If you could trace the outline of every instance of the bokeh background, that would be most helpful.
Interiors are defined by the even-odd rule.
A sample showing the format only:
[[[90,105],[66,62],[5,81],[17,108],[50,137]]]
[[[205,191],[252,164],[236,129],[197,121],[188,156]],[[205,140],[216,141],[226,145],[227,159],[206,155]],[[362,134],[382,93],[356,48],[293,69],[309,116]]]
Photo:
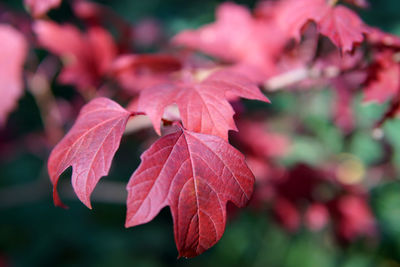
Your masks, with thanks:
[[[344,243],[337,240],[333,226],[329,224],[320,231],[311,231],[302,225],[295,231],[287,231],[275,218],[269,207],[257,208],[251,207],[233,212],[221,241],[206,253],[193,259],[177,259],[177,253],[173,238],[172,220],[168,209],[164,209],[156,219],[148,224],[128,229],[124,229],[126,193],[124,186],[139,163],[140,154],[147,148],[146,138],[154,133],[147,131],[124,137],[115,159],[109,176],[101,181],[93,196],[93,210],[87,209],[73,194],[69,181],[70,171],[62,176],[61,193],[69,209],[54,208],[51,196],[52,189],[47,176],[46,163],[49,152],[37,139],[43,128],[40,112],[33,96],[28,91],[20,101],[18,109],[12,113],[6,126],[0,130],[0,266],[189,266],[308,266],[312,267],[333,266],[359,267],[370,266],[400,266],[400,155],[400,120],[392,119],[383,125],[385,143],[374,139],[371,134],[372,125],[381,117],[385,110],[384,106],[361,104],[361,95],[353,103],[356,114],[357,131],[350,136],[344,136],[330,121],[329,108],[333,97],[328,89],[315,92],[290,92],[280,91],[268,95],[274,105],[261,105],[257,103],[245,103],[251,110],[260,110],[275,119],[275,125],[283,129],[288,117],[301,121],[306,129],[307,135],[291,133],[292,149],[280,162],[283,166],[293,166],[300,163],[318,167],[324,159],[345,153],[350,154],[367,170],[387,157],[390,149],[390,162],[396,168],[391,177],[385,177],[369,187],[369,203],[376,221],[378,233],[372,238],[360,238]],[[117,1],[98,1],[108,6],[132,24],[138,24],[146,20],[155,22],[166,39],[184,29],[198,27],[213,20],[215,7],[223,1],[150,0],[142,1],[121,0]],[[365,21],[392,33],[400,34],[400,1],[396,0],[371,1],[370,8],[361,12]],[[50,12],[49,16],[58,22],[67,21],[72,14],[67,4],[63,4],[61,8]],[[55,96],[68,100],[74,93],[72,88],[52,84]],[[1,0],[0,5],[21,13],[26,12],[20,1],[10,0]],[[256,1],[235,1],[252,7]]]

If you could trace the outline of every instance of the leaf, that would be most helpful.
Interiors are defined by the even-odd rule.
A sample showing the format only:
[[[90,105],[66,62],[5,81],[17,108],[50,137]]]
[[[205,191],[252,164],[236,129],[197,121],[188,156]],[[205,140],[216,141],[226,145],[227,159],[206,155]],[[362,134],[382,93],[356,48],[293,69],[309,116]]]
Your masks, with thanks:
[[[23,68],[28,50],[27,42],[22,34],[10,26],[2,24],[0,24],[0,40],[7,40],[0,43],[0,117],[0,126],[5,123],[5,121],[8,115],[15,107],[23,91]]]
[[[243,155],[224,140],[216,136],[196,133],[182,129],[163,137],[151,146],[141,157],[142,163],[132,176],[127,186],[128,194],[126,228],[149,222],[166,206],[170,206],[174,224],[175,241],[179,252],[179,256],[192,257],[200,254],[215,244],[221,237],[224,231],[226,220],[226,203],[231,200],[237,207],[244,207],[252,194],[254,181],[254,177],[245,163]]]
[[[392,48],[399,49],[400,47],[400,37],[389,33],[384,32],[378,28],[374,27],[368,27],[369,29],[367,36],[368,43],[369,43],[376,46],[384,46]]]
[[[394,60],[395,56],[394,52],[388,49],[374,55],[374,63],[371,68],[372,76],[366,86],[365,91],[365,102],[376,102],[381,104],[394,97],[400,90],[400,67],[399,63]]]
[[[344,73],[343,74],[331,80],[331,85],[335,90],[335,96],[332,113],[334,121],[337,127],[345,133],[349,133],[354,130],[356,120],[353,108],[354,97],[355,93],[355,89],[360,87],[365,81],[367,77],[366,71],[354,71],[350,72]]]
[[[277,17],[279,27],[290,36],[294,38],[299,41],[301,37],[302,29],[309,21],[313,21],[318,22],[326,11],[327,7],[325,0],[304,0],[300,1],[294,0],[285,0],[281,1],[281,5],[278,10],[280,15]]]
[[[378,235],[376,222],[371,209],[368,203],[367,197],[360,195],[343,195],[334,203],[336,211],[337,220],[338,222],[337,231],[340,237],[347,241],[355,240],[357,238],[361,236],[366,236],[375,237]]]
[[[277,158],[282,157],[286,155],[290,152],[290,141],[288,137],[284,135],[277,133],[271,132],[263,121],[259,121],[247,120],[243,119],[238,121],[238,127],[239,131],[231,136],[234,141],[238,143],[240,151],[245,152],[246,155],[252,155],[256,157],[265,158]]]
[[[268,99],[261,93],[256,85],[246,78],[235,73],[227,71],[218,71],[200,82],[193,81],[189,80],[175,83],[167,83],[155,86],[142,91],[138,103],[138,111],[145,112],[151,119],[157,133],[160,134],[160,124],[165,108],[173,104],[178,106],[180,114],[184,127],[191,131],[219,136],[227,140],[229,130],[237,130],[233,119],[234,111],[227,99],[228,95],[238,96],[250,99],[255,99],[268,102]]]
[[[69,25],[59,25],[55,23],[46,21],[37,21],[34,25],[34,31],[38,38],[40,45],[63,59],[64,67],[58,78],[60,83],[77,86],[81,90],[92,89],[97,87],[102,80],[103,76],[107,74],[116,55],[117,50],[112,37],[107,31],[99,27],[92,27],[85,33],[81,33],[75,26]]]
[[[98,98],[93,100],[83,107],[75,124],[65,137],[58,143],[51,153],[48,163],[48,171],[52,182],[54,186],[53,196],[56,205],[63,206],[56,189],[59,177],[70,165],[73,169],[72,178],[72,185],[79,199],[87,206],[91,209],[90,196],[100,178],[108,174],[112,160],[118,148],[128,120],[131,114],[116,103],[106,98]]]
[[[324,17],[319,23],[319,30],[322,34],[326,36],[338,47],[344,52],[352,52],[354,45],[362,43],[364,39],[364,36],[368,31],[363,22],[356,13],[346,7],[342,6],[337,6],[337,7],[330,9]]]
[[[284,0],[279,11],[280,15],[278,19],[281,29],[297,40],[300,40],[302,30],[307,23],[311,21],[315,22],[320,33],[326,36],[343,52],[351,52],[356,44],[360,44],[364,39],[364,34],[368,33],[369,29],[358,16],[355,12],[344,6],[339,5],[335,6],[328,4],[326,0],[304,0],[300,1],[296,0]]]
[[[40,17],[46,14],[49,10],[57,7],[61,4],[61,0],[24,0],[24,3],[27,8],[32,14],[35,17]]]
[[[178,45],[189,47],[226,61],[240,64],[251,68],[255,68],[265,76],[264,80],[276,72],[275,58],[283,49],[287,39],[276,26],[274,19],[268,20],[254,18],[251,13],[246,7],[232,3],[223,3],[218,8],[216,12],[216,21],[197,30],[190,30],[184,31],[174,37],[173,42]]]
[[[132,94],[136,94],[146,88],[171,80],[171,73],[178,71],[182,68],[182,63],[175,57],[163,54],[148,54],[136,55],[130,54],[128,55],[123,55],[119,57],[113,62],[111,70],[113,76],[126,91]]]

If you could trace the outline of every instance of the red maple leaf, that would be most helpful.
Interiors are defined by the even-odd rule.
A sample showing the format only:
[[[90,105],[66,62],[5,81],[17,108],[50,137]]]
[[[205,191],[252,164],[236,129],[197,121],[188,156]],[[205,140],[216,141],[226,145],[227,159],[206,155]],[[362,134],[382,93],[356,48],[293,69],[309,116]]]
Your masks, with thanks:
[[[218,71],[199,82],[193,81],[194,78],[189,75],[187,79],[173,83],[167,83],[155,86],[142,91],[138,103],[138,111],[146,113],[150,118],[155,128],[156,132],[160,134],[160,122],[163,116],[165,108],[173,104],[178,106],[180,114],[184,127],[191,131],[215,135],[219,136],[227,140],[229,130],[237,130],[233,119],[234,111],[226,98],[230,96],[238,96],[250,99],[255,99],[268,102],[268,99],[261,93],[256,85],[245,77],[229,71]]]
[[[32,14],[35,17],[40,17],[46,14],[49,10],[57,7],[61,4],[61,0],[24,0],[24,3],[27,8]]]
[[[151,146],[141,157],[142,163],[132,176],[127,187],[128,192],[126,228],[149,222],[154,218],[162,208],[169,205],[171,210],[174,223],[175,240],[180,256],[193,257],[200,254],[215,244],[221,237],[224,231],[226,220],[226,205],[229,200],[239,207],[245,206],[253,192],[254,177],[245,163],[243,155],[224,140],[216,136],[196,133],[182,129],[163,137]]]
[[[74,85],[83,90],[96,88],[102,79],[107,73],[116,55],[116,48],[111,35],[106,31],[99,27],[92,27],[85,33],[81,33],[75,26],[69,25],[59,25],[55,23],[46,21],[37,21],[34,25],[34,30],[37,35],[40,45],[63,59],[64,67],[58,78],[60,83]]]
[[[20,96],[22,95],[23,89],[23,68],[28,49],[26,40],[22,34],[10,26],[8,25],[0,24],[0,39],[3,40],[0,44],[0,118],[0,126],[4,123],[10,111],[14,109]]]
[[[101,177],[108,174],[114,154],[118,148],[128,120],[131,114],[115,102],[106,98],[98,98],[93,100],[83,107],[75,124],[65,137],[59,142],[53,150],[49,158],[48,165],[48,171],[52,182],[54,186],[53,196],[56,205],[63,206],[56,189],[59,177],[69,166],[73,166],[72,179],[72,185],[79,199],[87,206],[91,209],[90,196],[94,188]]]
[[[275,73],[275,61],[277,56],[281,51],[286,43],[287,39],[275,24],[274,20],[259,19],[254,17],[247,8],[233,3],[224,3],[219,6],[216,12],[216,22],[205,26],[197,30],[190,30],[184,31],[176,36],[172,41],[176,44],[181,45],[195,49],[229,62],[239,63],[250,68],[255,68],[260,71],[267,77]]]
[[[330,4],[325,0],[304,0],[300,1],[296,0],[284,0],[278,12],[279,12],[278,23],[282,30],[297,40],[300,40],[302,30],[307,23],[311,21],[315,22],[319,31],[322,35],[326,36],[338,47],[344,52],[349,52],[353,50],[355,44],[360,44],[364,39],[364,34],[368,33],[369,29],[363,22],[355,12],[344,6],[340,5],[335,6]]]

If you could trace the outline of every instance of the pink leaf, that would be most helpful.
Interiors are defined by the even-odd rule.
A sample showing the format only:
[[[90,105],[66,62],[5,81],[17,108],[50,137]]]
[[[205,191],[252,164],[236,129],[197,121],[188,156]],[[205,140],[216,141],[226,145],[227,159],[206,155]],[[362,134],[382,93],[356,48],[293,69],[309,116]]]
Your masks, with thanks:
[[[369,29],[369,33],[368,31],[367,38],[368,42],[374,45],[379,46],[384,46],[391,47],[396,49],[400,48],[400,37],[389,33],[384,32],[378,28],[372,27],[368,27]]]
[[[181,62],[175,57],[164,54],[147,54],[137,55],[129,54],[127,55],[123,55],[119,57],[114,61],[111,69],[113,75],[122,87],[132,94],[135,94],[147,88],[158,84],[167,82],[171,80],[170,74],[180,70],[182,66]]]
[[[275,24],[274,20],[255,19],[247,8],[233,3],[224,3],[219,6],[216,12],[216,22],[205,26],[197,30],[190,30],[184,31],[176,36],[173,41],[176,44],[196,49],[208,54],[227,61],[242,64],[256,69],[264,74],[264,78],[274,74],[275,70],[275,58],[282,50],[287,41],[286,37]]]
[[[298,41],[300,41],[301,35],[303,27],[310,21],[313,21],[317,22],[321,20],[323,16],[323,14],[327,12],[328,7],[325,0],[304,0],[300,1],[296,0],[283,0],[280,7],[277,12],[279,12],[279,16],[277,18],[279,27],[290,36],[294,38]]]
[[[316,203],[314,203],[308,207],[304,217],[305,217],[305,225],[312,231],[319,231],[326,226],[329,221],[329,212],[327,208],[324,204]]]
[[[80,90],[92,89],[96,88],[103,77],[109,71],[112,62],[116,56],[117,50],[112,37],[107,31],[99,27],[92,27],[85,33],[81,33],[75,26],[69,25],[59,25],[53,22],[41,21],[37,21],[34,25],[34,30],[38,38],[40,45],[63,59],[64,67],[59,77],[59,81],[64,84],[69,84],[77,86]]]
[[[368,31],[363,22],[356,13],[346,7],[342,6],[337,6],[336,8],[330,9],[324,17],[319,23],[319,30],[322,34],[326,36],[338,47],[344,52],[349,52],[353,50],[354,45],[362,43],[364,39],[364,36]]]
[[[108,174],[112,160],[118,148],[128,120],[131,114],[116,103],[106,98],[98,98],[93,100],[83,107],[75,124],[66,136],[56,145],[51,154],[48,163],[48,171],[52,182],[54,186],[54,200],[56,205],[62,205],[57,192],[56,187],[60,176],[69,166],[73,166],[72,181],[72,185],[79,199],[87,206],[91,209],[90,196],[100,178]]]
[[[344,6],[339,5],[335,6],[330,5],[326,0],[304,0],[300,1],[296,0],[284,0],[279,10],[280,14],[278,21],[282,30],[297,40],[300,40],[302,30],[307,23],[311,21],[315,22],[320,33],[326,36],[339,48],[344,52],[351,52],[356,44],[360,44],[364,39],[364,34],[368,33],[369,29],[358,16],[355,12]]]
[[[344,195],[337,200],[335,204],[336,204],[337,214],[336,214],[338,223],[337,228],[338,233],[340,237],[347,241],[353,240],[361,236],[376,236],[377,232],[376,223],[367,199],[363,196],[353,195]]]
[[[28,51],[27,42],[22,34],[10,26],[2,24],[0,24],[0,40],[4,40],[0,44],[0,126],[4,123],[8,115],[15,107],[23,91],[23,76],[22,78],[24,64]]]
[[[173,216],[175,239],[180,256],[193,257],[200,254],[215,244],[221,237],[224,231],[226,220],[226,203],[231,200],[236,206],[244,207],[252,194],[254,181],[254,177],[245,163],[243,155],[219,137],[191,132],[181,129],[176,132],[163,137],[151,146],[142,156],[142,163],[132,176],[127,186],[128,194],[126,227],[147,223],[155,217],[162,208],[169,205]]]

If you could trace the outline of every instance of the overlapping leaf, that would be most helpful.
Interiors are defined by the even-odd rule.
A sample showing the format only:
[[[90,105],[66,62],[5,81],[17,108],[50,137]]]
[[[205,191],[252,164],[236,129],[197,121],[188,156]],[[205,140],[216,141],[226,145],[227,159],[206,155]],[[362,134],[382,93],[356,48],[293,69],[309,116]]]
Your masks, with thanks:
[[[10,111],[14,109],[19,98],[22,94],[23,86],[23,80],[22,73],[25,60],[27,53],[27,43],[23,35],[9,25],[0,24],[0,40],[4,40],[0,44],[0,126],[4,123]]]
[[[64,67],[58,78],[61,83],[74,85],[83,90],[97,87],[100,82],[111,66],[111,64],[115,57],[117,49],[111,36],[107,31],[99,27],[90,28],[87,33],[82,33],[75,27],[71,25],[59,25],[55,23],[46,21],[37,21],[34,25],[34,30],[37,35],[40,45],[63,59]]]
[[[282,2],[281,8],[276,12],[280,12],[278,19],[281,29],[299,41],[302,29],[307,23],[311,21],[315,22],[320,33],[326,36],[338,47],[344,52],[349,52],[353,50],[355,44],[360,44],[364,39],[364,34],[370,32],[368,28],[358,16],[357,14],[348,8],[340,5],[334,6],[330,4],[325,0],[304,0],[300,1],[296,0],[286,0]]]
[[[53,150],[49,158],[48,165],[48,171],[54,187],[53,197],[56,205],[62,205],[56,189],[59,177],[70,165],[73,168],[72,177],[72,185],[79,199],[87,206],[91,209],[90,196],[94,188],[101,177],[108,174],[112,160],[119,145],[128,120],[131,114],[116,103],[106,98],[98,98],[93,100],[83,107],[75,124],[69,132],[57,145]]]
[[[138,103],[138,111],[145,112],[151,119],[157,133],[160,133],[160,122],[163,116],[165,108],[173,104],[178,106],[180,114],[184,127],[191,131],[215,135],[219,136],[227,140],[229,130],[237,130],[233,119],[234,111],[227,99],[228,95],[238,96],[250,99],[255,99],[268,102],[268,99],[261,93],[256,85],[246,78],[235,73],[227,71],[219,71],[212,74],[201,82],[187,81],[163,84],[149,88],[141,93]]]
[[[144,54],[142,55],[124,55],[117,58],[112,65],[112,74],[123,88],[132,94],[136,94],[144,89],[170,80],[170,74],[179,70],[183,67],[181,63],[177,58],[168,55],[158,54]]]
[[[372,27],[367,27],[369,28],[369,32],[367,36],[368,43],[377,46],[381,46],[388,47],[396,49],[400,49],[400,38],[399,36],[384,32],[378,28]]]
[[[245,206],[253,191],[254,177],[244,161],[243,155],[222,139],[216,136],[201,134],[180,129],[176,132],[163,137],[151,146],[142,156],[142,163],[132,176],[127,187],[128,193],[126,226],[129,227],[149,222],[156,216],[163,207],[170,206],[174,223],[175,240],[180,256],[191,257],[198,255],[215,244],[221,237],[224,231],[226,220],[226,204],[229,200],[239,207]]]
[[[186,46],[227,61],[237,63],[252,68],[256,68],[266,77],[275,73],[275,59],[277,55],[283,48],[287,40],[286,37],[275,24],[273,19],[267,20],[254,18],[247,8],[233,3],[224,3],[219,6],[216,12],[216,22],[212,23],[194,31],[190,30],[184,31],[178,35],[173,40],[175,44]]]
[[[365,89],[365,101],[370,102],[374,101],[379,103],[383,103],[391,98],[396,95],[400,90],[400,67],[399,63],[395,61],[395,56],[392,50],[387,50],[382,52],[375,55],[375,65],[371,68],[373,68],[373,78],[371,78]]]

